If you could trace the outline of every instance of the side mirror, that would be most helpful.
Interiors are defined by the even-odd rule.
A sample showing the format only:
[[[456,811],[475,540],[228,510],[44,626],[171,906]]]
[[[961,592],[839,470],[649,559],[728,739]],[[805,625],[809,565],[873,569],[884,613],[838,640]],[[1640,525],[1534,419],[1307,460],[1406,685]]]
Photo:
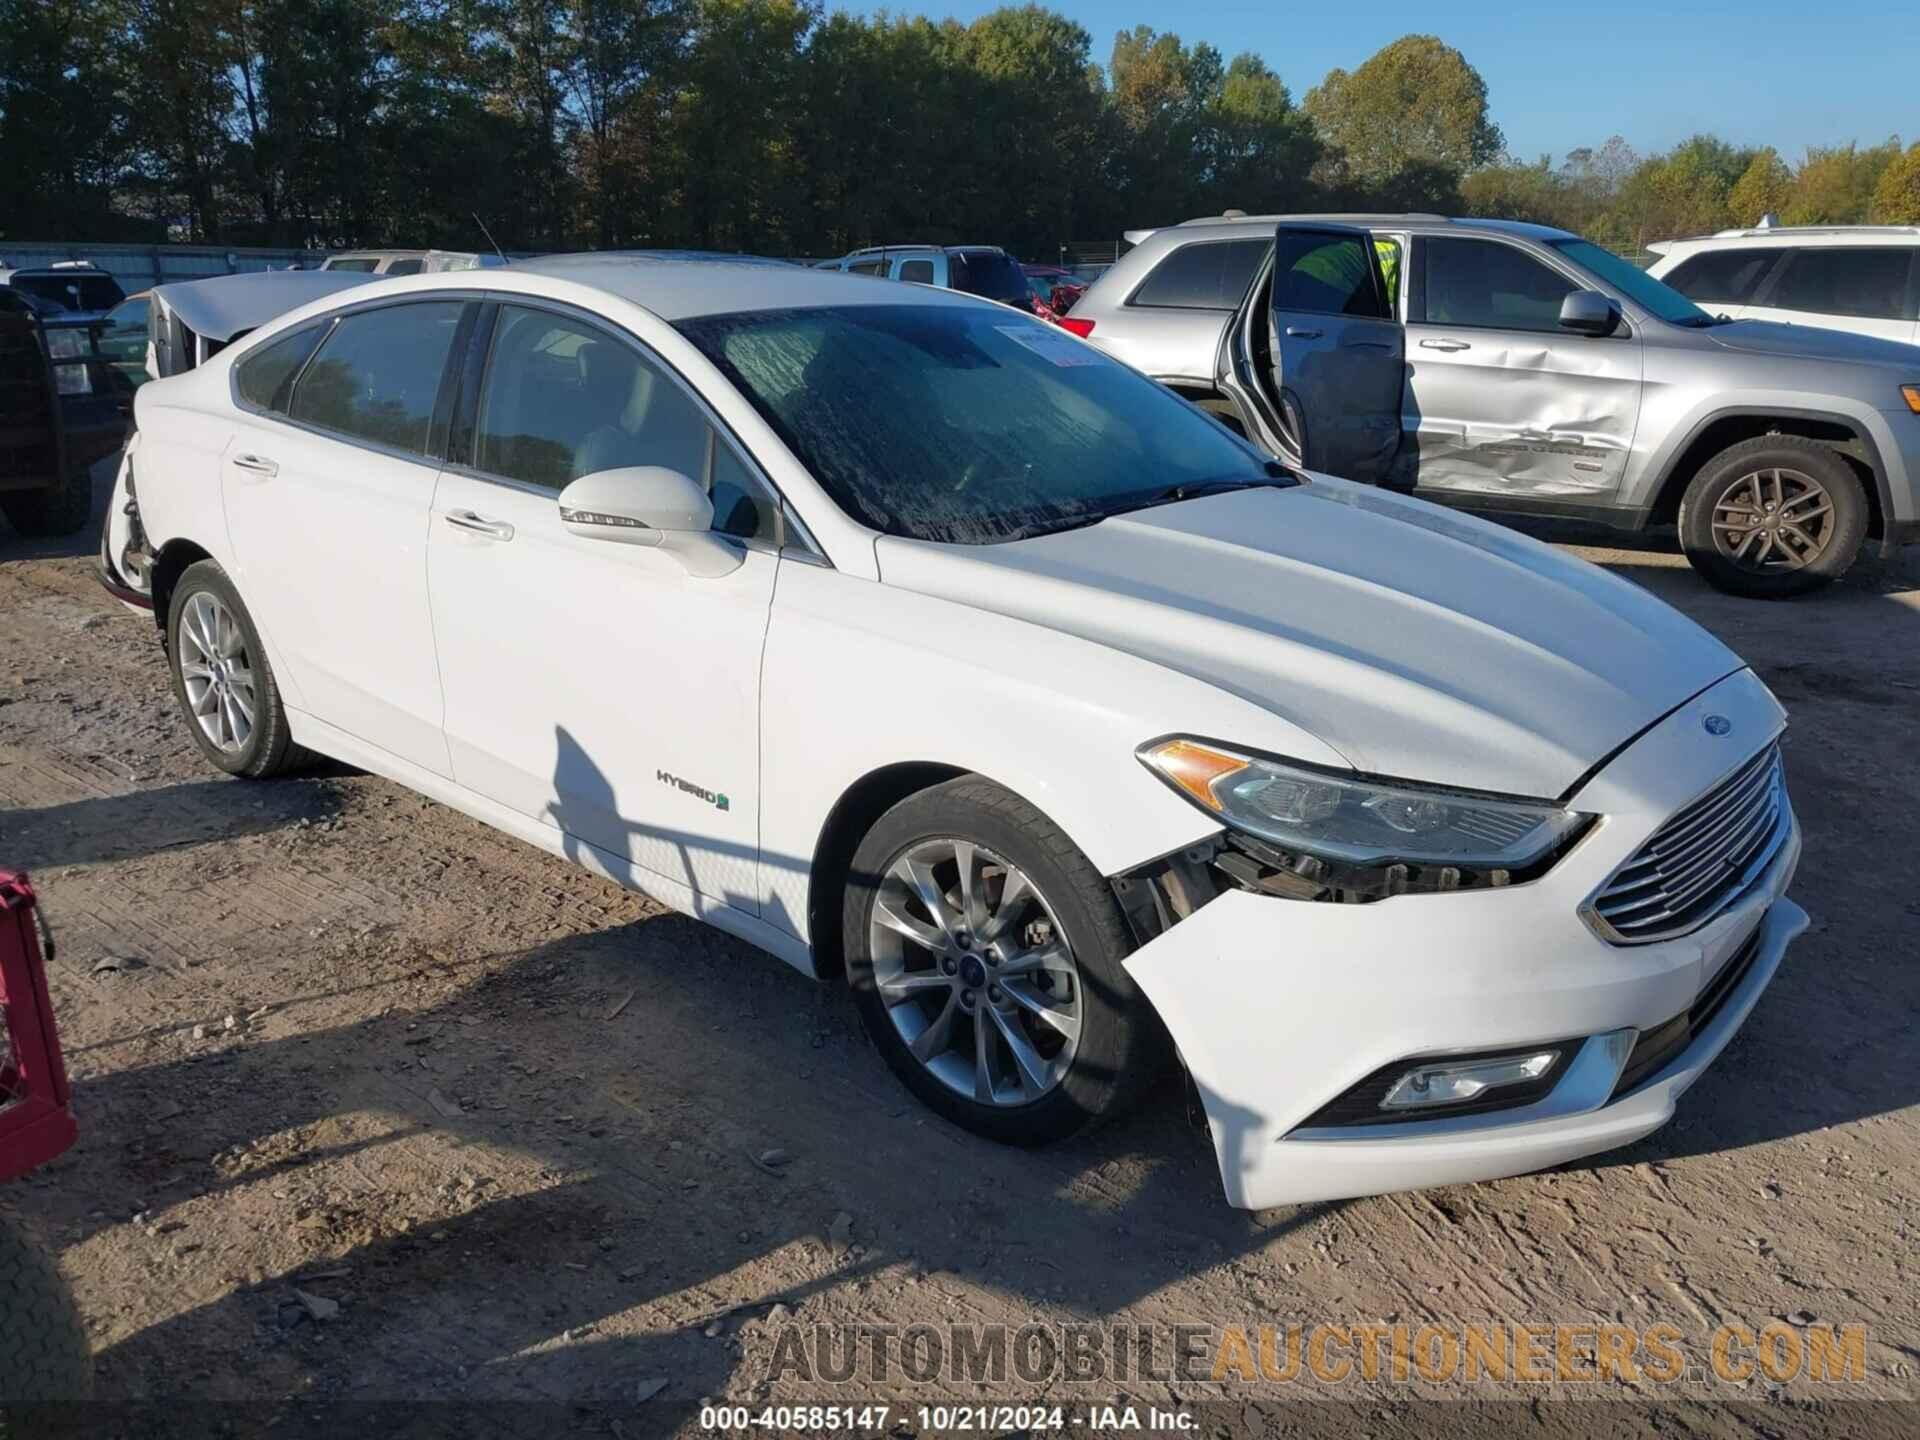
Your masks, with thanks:
[[[1622,318],[1618,304],[1610,298],[1595,291],[1579,290],[1566,295],[1562,303],[1558,323],[1561,328],[1579,334],[1594,337],[1604,337],[1612,334],[1619,328]]]
[[[576,536],[663,550],[673,555],[691,575],[713,577],[728,574],[743,562],[740,550],[712,531],[713,510],[710,498],[697,482],[677,471],[655,465],[597,471],[573,480],[557,499],[564,528]]]

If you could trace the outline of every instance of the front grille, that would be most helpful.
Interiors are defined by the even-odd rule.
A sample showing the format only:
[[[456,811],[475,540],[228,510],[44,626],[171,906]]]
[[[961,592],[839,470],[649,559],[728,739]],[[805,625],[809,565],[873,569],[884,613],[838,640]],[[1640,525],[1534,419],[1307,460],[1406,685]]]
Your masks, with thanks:
[[[1762,926],[1757,925],[1753,934],[1726,963],[1695,999],[1689,1009],[1654,1028],[1640,1033],[1609,1099],[1619,1099],[1666,1068],[1720,1012],[1729,996],[1750,970],[1759,952]]]
[[[1601,934],[1613,943],[1634,944],[1674,938],[1702,925],[1745,888],[1750,870],[1776,848],[1789,820],[1779,746],[1773,744],[1750,758],[1719,784],[1670,818],[1613,876],[1589,904],[1588,911]]]

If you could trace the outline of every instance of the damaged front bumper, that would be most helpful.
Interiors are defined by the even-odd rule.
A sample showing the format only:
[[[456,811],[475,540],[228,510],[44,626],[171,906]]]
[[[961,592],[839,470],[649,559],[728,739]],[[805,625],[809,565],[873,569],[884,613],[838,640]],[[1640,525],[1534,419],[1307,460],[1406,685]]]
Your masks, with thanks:
[[[1546,876],[1506,888],[1396,897],[1371,904],[1313,904],[1230,889],[1138,949],[1127,965],[1166,1023],[1202,1098],[1229,1202],[1250,1209],[1513,1176],[1635,1141],[1671,1119],[1676,1101],[1737,1032],[1808,918],[1785,894],[1800,855],[1800,830],[1788,809],[1783,838],[1762,871],[1703,926],[1677,939],[1642,945],[1609,945],[1579,914],[1588,899],[1684,803],[1707,790],[1779,729],[1779,708],[1757,679],[1743,670],[1666,718],[1585,783],[1569,803],[1602,818]],[[1365,1123],[1328,1123],[1372,1077],[1400,1062],[1548,1047],[1564,1055],[1547,1088],[1508,1108],[1469,1113],[1372,1112]],[[1738,749],[1702,726],[1706,713],[1731,721]]]

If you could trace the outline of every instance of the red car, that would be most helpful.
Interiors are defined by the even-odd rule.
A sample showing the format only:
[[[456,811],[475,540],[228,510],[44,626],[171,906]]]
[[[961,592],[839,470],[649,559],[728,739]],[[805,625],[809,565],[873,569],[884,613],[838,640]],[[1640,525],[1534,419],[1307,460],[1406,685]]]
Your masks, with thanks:
[[[75,1124],[69,1105],[69,1090],[50,1004],[44,968],[52,947],[39,920],[34,894],[25,875],[0,869],[0,1180],[10,1180],[62,1154],[75,1139]],[[68,1403],[85,1397],[92,1385],[91,1359],[85,1328],[51,1255],[28,1239],[10,1220],[0,1216],[0,1417],[11,1409]]]
[[[1055,320],[1069,309],[1086,290],[1087,284],[1062,267],[1037,264],[1022,264],[1028,282],[1033,310],[1044,318]]]

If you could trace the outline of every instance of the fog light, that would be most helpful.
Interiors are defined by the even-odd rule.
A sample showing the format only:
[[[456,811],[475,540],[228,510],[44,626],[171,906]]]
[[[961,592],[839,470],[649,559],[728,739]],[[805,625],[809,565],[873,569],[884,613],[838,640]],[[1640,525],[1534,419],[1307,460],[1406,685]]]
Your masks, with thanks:
[[[1379,1104],[1383,1110],[1449,1105],[1471,1100],[1490,1089],[1537,1080],[1553,1066],[1560,1055],[1558,1050],[1542,1050],[1535,1053],[1452,1064],[1430,1064],[1408,1071],[1391,1086]]]

